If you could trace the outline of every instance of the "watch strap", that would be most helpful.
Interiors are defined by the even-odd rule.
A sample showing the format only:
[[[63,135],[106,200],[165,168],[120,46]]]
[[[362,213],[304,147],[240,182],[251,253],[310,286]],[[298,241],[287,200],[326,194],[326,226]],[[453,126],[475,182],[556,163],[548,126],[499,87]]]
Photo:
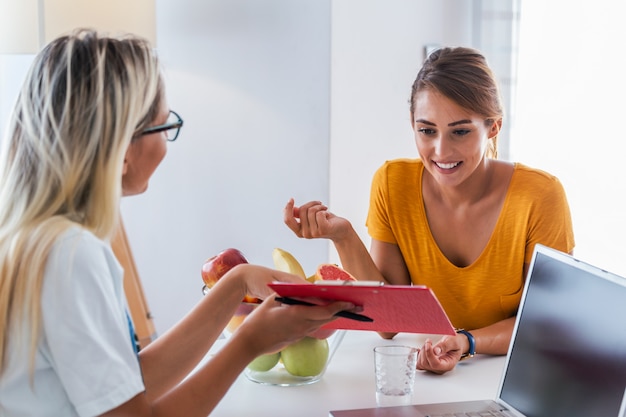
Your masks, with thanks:
[[[473,335],[468,331],[463,329],[459,329],[455,332],[458,334],[462,334],[466,336],[468,340],[469,344],[469,350],[467,353],[463,353],[461,356],[460,360],[462,360],[473,357],[476,353],[475,346],[475,339]]]

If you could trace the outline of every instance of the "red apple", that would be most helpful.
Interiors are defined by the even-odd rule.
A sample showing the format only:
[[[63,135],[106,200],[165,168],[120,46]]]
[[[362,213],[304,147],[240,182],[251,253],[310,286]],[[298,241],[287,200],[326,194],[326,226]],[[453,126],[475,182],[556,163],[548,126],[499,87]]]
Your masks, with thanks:
[[[222,276],[235,266],[241,264],[248,263],[248,262],[244,255],[239,250],[232,248],[228,248],[213,256],[207,259],[203,265],[201,272],[202,278],[207,288],[212,288]],[[245,296],[243,302],[252,303],[259,303],[262,301],[252,296]]]
[[[228,248],[218,254],[207,259],[203,265],[201,273],[204,282],[208,288],[212,288],[222,276],[235,266],[241,264],[248,262],[244,255],[239,250],[232,248]]]

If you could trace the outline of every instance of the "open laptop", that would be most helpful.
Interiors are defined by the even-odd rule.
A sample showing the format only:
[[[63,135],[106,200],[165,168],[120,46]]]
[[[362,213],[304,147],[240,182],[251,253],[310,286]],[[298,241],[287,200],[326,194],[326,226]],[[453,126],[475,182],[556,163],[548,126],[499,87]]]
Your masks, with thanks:
[[[626,401],[626,279],[583,262],[563,253],[537,244],[533,255],[497,396],[494,400],[490,400],[351,410],[331,411],[330,417],[414,417],[457,416],[461,413],[500,412],[503,416],[526,417],[621,417],[625,415]],[[482,416],[490,414],[466,414]]]

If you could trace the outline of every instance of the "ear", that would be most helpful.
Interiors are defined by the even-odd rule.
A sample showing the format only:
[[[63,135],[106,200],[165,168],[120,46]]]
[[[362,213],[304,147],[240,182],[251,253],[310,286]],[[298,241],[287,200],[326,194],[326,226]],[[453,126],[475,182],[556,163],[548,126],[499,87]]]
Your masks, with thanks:
[[[131,153],[130,152],[131,146],[129,146],[126,151],[123,162],[123,166],[122,175],[124,176],[128,172],[130,161],[132,157]]]
[[[498,135],[501,129],[502,125],[502,118],[495,120],[492,125],[489,134],[489,139],[492,139]]]

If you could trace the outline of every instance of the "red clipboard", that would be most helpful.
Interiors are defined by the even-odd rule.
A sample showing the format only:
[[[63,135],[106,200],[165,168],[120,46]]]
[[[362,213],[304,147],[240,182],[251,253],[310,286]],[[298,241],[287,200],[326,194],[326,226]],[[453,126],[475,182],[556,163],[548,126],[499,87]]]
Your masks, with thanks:
[[[306,299],[313,297],[324,300],[339,301],[348,301],[364,309],[358,313],[372,318],[373,322],[366,322],[340,317],[326,324],[322,328],[333,329],[366,330],[382,332],[399,332],[429,334],[456,335],[455,330],[439,302],[430,288],[423,286],[393,285],[368,285],[361,282],[343,285],[334,283],[296,284],[280,282],[275,282],[268,285],[280,296],[298,299]]]

